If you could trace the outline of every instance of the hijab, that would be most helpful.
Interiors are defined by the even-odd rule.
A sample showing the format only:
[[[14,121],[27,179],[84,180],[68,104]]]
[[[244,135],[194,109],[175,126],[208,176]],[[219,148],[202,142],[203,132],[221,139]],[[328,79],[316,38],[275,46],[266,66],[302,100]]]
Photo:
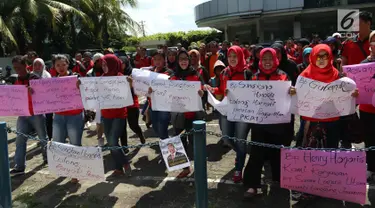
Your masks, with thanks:
[[[178,52],[174,49],[170,49],[172,50],[168,51],[167,56],[167,67],[170,69],[175,69],[178,64],[178,60],[176,55],[176,58],[174,62],[170,62],[168,58],[169,54],[171,53],[175,54]]]
[[[130,76],[132,73],[132,67],[128,58],[129,57],[124,56],[120,56],[119,58],[122,62],[123,63],[125,64],[125,68],[123,72],[124,74],[125,75]]]
[[[230,53],[234,52],[236,54],[238,62],[236,66],[234,67],[232,67],[229,63],[229,69],[233,72],[243,72],[245,69],[246,65],[246,61],[244,57],[243,49],[240,47],[235,45],[235,46],[230,47],[228,50],[228,58],[230,55]]]
[[[102,61],[107,64],[108,70],[108,72],[102,75],[105,76],[117,76],[120,72],[121,74],[121,67],[122,63],[121,63],[120,59],[118,59],[115,55],[111,54],[106,54],[108,55],[103,56]]]
[[[187,51],[181,50],[178,54],[176,58],[177,66],[176,64],[175,76],[179,78],[184,79],[188,76],[196,75],[197,73],[195,69],[191,66],[191,61],[189,55]],[[179,58],[182,54],[186,54],[189,59],[189,63],[187,69],[182,69],[179,63]]]
[[[339,78],[339,74],[337,69],[333,67],[333,57],[331,49],[328,45],[324,44],[318,44],[313,48],[311,53],[310,56],[310,63],[308,67],[301,73],[301,76],[319,81],[327,83],[333,82]],[[328,63],[326,67],[322,69],[317,66],[316,63],[318,56],[318,54],[322,51],[326,51],[328,54]]]
[[[311,54],[312,50],[312,48],[310,47],[305,48],[303,51],[303,55],[302,53],[303,57],[303,63],[307,66],[308,65],[307,61],[305,57],[307,54]]]
[[[51,77],[50,73],[46,71],[45,61],[44,63],[43,59],[39,58],[36,58],[33,63],[33,70],[34,68],[33,72],[34,74],[39,76],[41,78],[51,78]],[[42,66],[42,70],[40,71],[36,71],[34,66],[36,62],[39,62]]]
[[[261,51],[264,47],[260,45],[257,45],[257,47],[256,45],[252,51],[253,63],[253,67],[254,69],[258,69],[259,60],[256,56],[257,53]]]
[[[279,65],[279,61],[277,57],[276,52],[274,49],[270,48],[265,48],[261,50],[260,54],[260,58],[258,63],[259,65],[259,69],[262,73],[267,74],[271,74],[277,70]],[[264,69],[262,62],[263,56],[269,52],[272,54],[273,64],[272,68],[268,70]]]
[[[193,52],[197,57],[198,61],[197,66],[192,66],[196,68],[197,68],[201,65],[200,61],[201,63],[201,59],[200,54],[198,50],[192,49],[194,50],[190,50],[188,54],[189,54],[189,58]]]
[[[284,68],[288,65],[288,60],[287,53],[283,45],[282,45],[278,43],[274,43],[271,47],[272,48],[279,51],[281,54],[281,60],[278,61],[280,62],[279,67],[280,69],[285,70]]]

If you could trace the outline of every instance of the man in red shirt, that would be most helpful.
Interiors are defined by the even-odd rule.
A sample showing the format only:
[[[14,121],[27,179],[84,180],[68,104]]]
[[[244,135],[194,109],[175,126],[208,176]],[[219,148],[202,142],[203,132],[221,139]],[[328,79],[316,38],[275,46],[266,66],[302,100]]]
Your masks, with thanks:
[[[139,68],[146,67],[150,67],[151,65],[151,58],[147,56],[146,52],[146,48],[141,47],[139,50],[139,56],[137,52],[137,55],[136,55],[134,63],[135,63],[135,67],[141,69]]]
[[[347,40],[343,42],[342,60],[342,64],[345,65],[349,65],[358,64],[368,57],[367,56],[370,54],[369,47],[369,35],[371,32],[372,17],[371,13],[367,12],[361,12],[359,17],[360,19],[359,30],[359,34],[353,38]]]
[[[39,139],[43,140],[41,143],[42,149],[42,153],[45,164],[47,159],[45,148],[48,140],[46,126],[46,121],[44,115],[34,115],[32,105],[31,95],[32,91],[29,87],[29,80],[33,79],[37,79],[39,77],[27,71],[26,66],[26,60],[20,56],[15,56],[12,60],[13,67],[18,75],[18,78],[14,85],[25,85],[25,87],[29,88],[29,94],[27,98],[26,98],[28,103],[31,116],[19,116],[17,120],[17,126],[16,130],[26,135],[31,133],[35,130],[37,132]],[[17,135],[16,140],[15,165],[14,169],[10,171],[11,176],[21,175],[25,174],[26,152],[27,138],[21,135]]]

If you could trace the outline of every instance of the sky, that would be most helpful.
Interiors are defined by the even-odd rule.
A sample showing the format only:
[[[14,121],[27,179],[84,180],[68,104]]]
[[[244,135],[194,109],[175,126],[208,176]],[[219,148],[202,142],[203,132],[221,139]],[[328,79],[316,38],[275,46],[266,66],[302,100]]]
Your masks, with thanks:
[[[128,7],[123,9],[133,18],[136,22],[145,21],[145,25],[146,35],[152,35],[150,34],[160,33],[182,31],[197,30],[198,28],[195,24],[194,7],[199,4],[209,0],[138,0],[138,8],[134,9]],[[209,29],[207,28],[199,28],[200,29]]]

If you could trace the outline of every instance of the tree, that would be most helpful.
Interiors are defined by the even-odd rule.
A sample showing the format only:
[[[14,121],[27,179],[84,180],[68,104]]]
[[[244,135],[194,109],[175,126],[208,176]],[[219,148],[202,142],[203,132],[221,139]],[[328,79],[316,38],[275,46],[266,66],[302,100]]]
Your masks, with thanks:
[[[89,10],[83,10],[90,18],[94,26],[93,33],[97,41],[97,44],[101,47],[108,47],[110,44],[110,37],[112,36],[125,35],[127,31],[133,34],[137,34],[140,29],[140,25],[129,16],[121,7],[129,6],[134,8],[138,5],[136,0],[91,0],[93,5],[93,9]]]
[[[37,42],[43,42],[47,37],[48,30],[57,31],[57,24],[62,22],[62,20],[65,14],[73,14],[87,22],[89,21],[85,13],[72,6],[74,1],[75,0],[5,0],[0,3],[0,34],[3,41],[24,53],[27,45],[31,45],[33,49],[38,45]],[[86,5],[90,8],[91,0],[80,0],[81,4]],[[45,31],[41,31],[42,28]]]

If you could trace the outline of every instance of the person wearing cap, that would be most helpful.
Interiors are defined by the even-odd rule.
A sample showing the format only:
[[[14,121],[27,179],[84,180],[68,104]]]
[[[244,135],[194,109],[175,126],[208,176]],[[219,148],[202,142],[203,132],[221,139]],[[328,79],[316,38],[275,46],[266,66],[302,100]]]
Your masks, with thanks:
[[[333,66],[340,71],[341,71],[341,59],[339,59],[339,49],[341,44],[340,43],[336,38],[332,37],[328,37],[327,39],[323,41],[323,43],[328,45],[331,48],[333,57]]]

